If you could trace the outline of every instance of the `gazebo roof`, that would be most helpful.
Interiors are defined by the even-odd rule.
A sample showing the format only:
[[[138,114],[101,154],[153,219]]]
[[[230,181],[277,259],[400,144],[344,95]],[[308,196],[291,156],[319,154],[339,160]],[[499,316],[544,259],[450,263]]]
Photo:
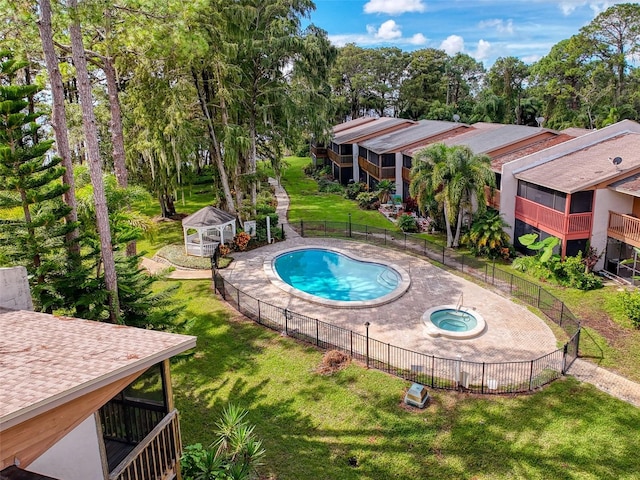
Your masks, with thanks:
[[[212,206],[207,206],[184,218],[182,222],[183,227],[187,227],[198,228],[224,225],[235,222],[236,218],[232,215],[224,211]]]

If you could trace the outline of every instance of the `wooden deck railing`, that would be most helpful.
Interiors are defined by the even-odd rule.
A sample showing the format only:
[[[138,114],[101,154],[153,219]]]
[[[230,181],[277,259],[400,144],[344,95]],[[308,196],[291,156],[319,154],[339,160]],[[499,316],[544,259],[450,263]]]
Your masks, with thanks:
[[[327,154],[331,161],[339,165],[344,166],[349,166],[353,164],[353,155],[340,155],[331,150],[327,150]]]
[[[370,162],[363,157],[358,157],[358,164],[360,168],[379,180],[384,179],[395,179],[395,167],[380,167]]]
[[[177,410],[172,410],[160,422],[124,459],[109,475],[109,480],[168,480],[177,478],[181,449],[180,431]]]
[[[567,215],[564,213],[526,199],[522,197],[516,196],[516,217],[535,227],[544,229],[559,236],[573,235],[571,236],[590,236],[593,218],[592,212],[571,214]]]
[[[317,157],[326,157],[327,155],[327,148],[325,147],[320,146],[312,145],[310,151],[311,149],[311,154]]]
[[[609,211],[608,236],[637,247],[640,247],[640,219],[630,215]]]

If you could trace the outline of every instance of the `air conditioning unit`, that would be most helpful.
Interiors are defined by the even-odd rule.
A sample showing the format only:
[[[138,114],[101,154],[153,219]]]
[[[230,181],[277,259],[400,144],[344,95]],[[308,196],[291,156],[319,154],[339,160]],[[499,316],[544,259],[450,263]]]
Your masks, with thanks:
[[[407,392],[404,399],[405,404],[413,406],[420,408],[424,408],[429,399],[427,388],[423,385],[414,382]]]

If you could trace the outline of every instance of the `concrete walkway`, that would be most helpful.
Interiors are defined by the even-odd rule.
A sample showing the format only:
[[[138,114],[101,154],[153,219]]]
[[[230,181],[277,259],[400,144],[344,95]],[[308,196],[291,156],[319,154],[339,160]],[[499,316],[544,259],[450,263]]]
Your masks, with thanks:
[[[263,247],[261,254],[256,251],[233,255],[237,258],[225,277],[236,277],[235,280],[240,280],[240,272],[259,269],[262,273],[262,265],[265,255],[273,254],[276,249],[281,250],[307,243],[307,239],[302,239],[296,231],[289,225],[287,215],[289,204],[289,198],[283,187],[270,177],[269,182],[274,188],[278,204],[277,211],[281,223],[285,230],[286,241],[278,244]],[[592,384],[602,391],[640,408],[640,384],[631,381],[585,360],[576,359],[568,373],[581,381]],[[207,270],[184,270],[176,269],[168,277],[172,279],[211,279],[211,272]],[[374,311],[375,321],[388,336],[394,329],[383,320],[388,317],[389,312]],[[143,257],[142,265],[153,273],[166,269],[168,266]],[[261,285],[268,300],[283,298],[282,292],[270,291],[268,285]],[[538,347],[547,348],[546,341],[539,342],[530,339],[524,342],[534,350]],[[372,253],[376,251],[386,257],[392,255],[404,255],[390,250],[378,249],[367,253]],[[492,345],[490,349],[494,361],[500,361],[496,358],[501,356],[497,345]],[[354,249],[361,250],[371,246],[365,245],[353,245]],[[341,247],[349,248],[349,244],[354,243],[341,241]],[[252,283],[254,276],[244,281],[249,281],[253,289],[256,285]],[[412,261],[410,265],[415,264],[415,257],[410,257]],[[357,320],[360,324],[363,316],[358,316]],[[468,356],[474,356],[471,351],[467,351]],[[537,332],[538,336],[545,329]],[[401,256],[394,259],[400,261]],[[485,291],[488,296],[492,292]],[[243,268],[238,268],[242,262]],[[405,331],[403,337],[407,339]],[[441,343],[440,348],[445,347]],[[465,289],[465,300],[467,294]]]

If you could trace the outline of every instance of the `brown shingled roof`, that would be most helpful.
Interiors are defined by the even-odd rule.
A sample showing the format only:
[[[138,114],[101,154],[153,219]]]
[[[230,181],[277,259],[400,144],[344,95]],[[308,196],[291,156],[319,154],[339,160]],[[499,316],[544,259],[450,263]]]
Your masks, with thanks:
[[[575,137],[565,134],[561,134],[550,138],[546,138],[538,142],[526,146],[518,150],[510,152],[509,153],[492,158],[492,169],[499,172],[504,164],[524,157],[561,143],[565,142],[574,138]]]
[[[563,156],[525,169],[515,174],[516,178],[559,191],[567,193],[571,193],[590,188],[598,184],[609,181],[615,181],[635,174],[640,165],[640,133],[624,133]],[[623,159],[623,163],[616,168],[609,159],[618,156]]]
[[[195,346],[196,337],[65,317],[55,316],[37,312],[0,309],[0,432],[38,414],[54,405],[58,405],[149,367]]]

